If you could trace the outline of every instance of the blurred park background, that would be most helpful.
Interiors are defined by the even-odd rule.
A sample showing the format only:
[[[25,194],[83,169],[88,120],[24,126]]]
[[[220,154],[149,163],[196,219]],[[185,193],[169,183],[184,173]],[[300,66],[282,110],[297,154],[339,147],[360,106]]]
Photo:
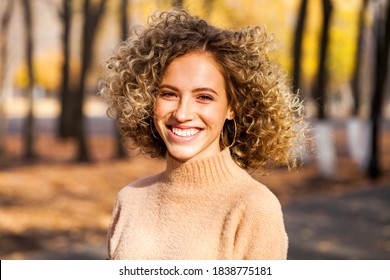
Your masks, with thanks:
[[[179,5],[221,27],[235,29],[249,25],[265,25],[275,36],[277,47],[270,57],[284,66],[294,91],[303,98],[312,127],[311,134],[316,140],[315,153],[304,153],[302,167],[296,171],[278,168],[265,177],[254,171],[253,176],[268,186],[281,200],[290,241],[289,259],[390,259],[390,81],[389,77],[390,5],[388,0],[158,0],[0,0],[0,259],[106,259],[105,238],[117,191],[132,180],[164,170],[164,162],[123,148],[113,123],[105,114],[105,104],[97,94],[105,60],[127,35],[131,27],[146,22],[148,15],[157,9],[165,10]]]

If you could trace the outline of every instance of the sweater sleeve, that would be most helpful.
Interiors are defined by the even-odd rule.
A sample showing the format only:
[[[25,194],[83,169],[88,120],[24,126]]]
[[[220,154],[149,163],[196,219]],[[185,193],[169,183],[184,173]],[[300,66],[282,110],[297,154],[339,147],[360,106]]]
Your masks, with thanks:
[[[116,226],[120,217],[121,207],[119,198],[117,198],[117,199],[114,206],[110,224],[109,227],[107,237],[107,239],[108,259],[113,259],[113,250],[117,247],[118,243],[115,237],[114,237]]]
[[[287,258],[288,238],[285,230],[281,206],[275,195],[270,191],[264,187],[263,191],[250,194],[246,199],[236,233],[235,240],[235,259],[241,259],[254,260],[258,259],[267,260],[284,260]]]

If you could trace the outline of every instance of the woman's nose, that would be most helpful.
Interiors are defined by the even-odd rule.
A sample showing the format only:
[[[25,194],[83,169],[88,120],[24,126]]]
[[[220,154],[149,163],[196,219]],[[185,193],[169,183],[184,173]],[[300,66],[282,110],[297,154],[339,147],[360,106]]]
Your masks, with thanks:
[[[177,121],[182,122],[188,121],[193,119],[193,105],[190,99],[181,99],[178,103],[177,107],[174,113],[175,114],[173,114]]]

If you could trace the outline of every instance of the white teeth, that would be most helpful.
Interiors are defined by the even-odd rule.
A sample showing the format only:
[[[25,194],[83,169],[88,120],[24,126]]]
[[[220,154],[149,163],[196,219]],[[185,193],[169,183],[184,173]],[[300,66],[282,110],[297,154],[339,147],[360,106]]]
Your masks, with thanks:
[[[192,129],[186,129],[184,130],[176,128],[172,128],[172,132],[176,135],[183,137],[187,137],[192,136],[196,134],[200,131],[199,129],[195,129],[191,128]]]

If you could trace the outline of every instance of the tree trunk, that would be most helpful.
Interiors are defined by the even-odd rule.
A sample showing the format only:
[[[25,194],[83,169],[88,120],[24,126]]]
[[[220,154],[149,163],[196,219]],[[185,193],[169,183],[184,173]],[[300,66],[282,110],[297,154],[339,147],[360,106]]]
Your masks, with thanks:
[[[121,40],[124,41],[128,38],[129,34],[129,27],[128,22],[129,22],[127,9],[128,5],[128,0],[121,0]],[[115,131],[116,151],[116,156],[119,158],[123,158],[127,156],[125,149],[121,140],[121,136],[119,132],[117,127],[115,125]]]
[[[59,119],[59,133],[58,133],[61,138],[65,138],[75,136],[76,132],[74,128],[74,122],[75,111],[74,102],[72,102],[75,98],[74,99],[75,92],[70,89],[70,34],[72,14],[72,0],[63,0],[62,5],[62,9],[59,13],[63,28],[62,39],[63,64],[62,67],[62,78],[60,94],[61,106],[61,113]]]
[[[173,5],[174,7],[183,8],[184,2],[184,0],[173,0]]]
[[[26,159],[32,159],[35,157],[34,150],[34,129],[35,124],[33,112],[33,100],[34,102],[33,93],[34,78],[33,61],[33,47],[34,47],[32,39],[32,26],[33,28],[31,5],[30,0],[22,0],[22,5],[24,13],[25,35],[26,53],[26,57],[28,76],[28,85],[27,89],[28,103],[28,114],[26,120],[24,129],[25,137],[25,155]]]
[[[84,101],[86,86],[86,77],[90,67],[92,50],[93,42],[95,37],[98,24],[105,10],[106,0],[101,0],[97,7],[91,4],[89,0],[84,0],[84,18],[82,46],[82,66],[78,93],[77,104],[76,118],[77,122],[75,124],[77,130],[78,152],[78,161],[89,161],[89,153],[86,141],[85,120],[84,121],[83,106]]]
[[[317,137],[316,141],[317,147],[317,152],[318,164],[319,170],[321,177],[328,179],[334,178],[338,175],[334,166],[336,155],[336,153],[332,135],[333,135],[333,128],[331,123],[321,120],[314,124],[314,130]]]
[[[128,38],[129,32],[129,27],[128,23],[129,21],[127,9],[128,7],[128,0],[121,0],[121,37],[122,41],[124,41]]]
[[[323,21],[321,37],[320,46],[320,51],[318,71],[316,77],[315,88],[313,92],[313,95],[318,105],[318,119],[325,119],[325,103],[328,75],[326,67],[326,60],[328,48],[329,35],[329,31],[331,16],[333,8],[332,5],[331,0],[322,0],[323,8]]]
[[[363,0],[359,14],[358,31],[359,32],[357,42],[357,47],[355,55],[355,60],[354,71],[352,81],[352,89],[354,100],[354,105],[353,112],[352,112],[354,116],[358,116],[360,105],[360,82],[359,84],[360,79],[361,59],[363,39],[364,27],[364,21],[368,0]]]
[[[319,64],[314,85],[313,96],[318,106],[318,121],[317,125],[318,139],[318,152],[320,155],[318,158],[321,175],[327,178],[335,177],[337,175],[334,167],[335,151],[331,136],[332,132],[332,125],[325,120],[325,108],[326,88],[328,79],[328,75],[326,67],[326,62],[328,47],[330,22],[332,10],[331,0],[322,0],[323,8],[323,19],[319,57]]]
[[[362,56],[363,37],[365,28],[365,16],[368,3],[368,0],[363,0],[360,9],[358,20],[358,36],[356,44],[355,61],[351,83],[353,101],[352,118],[347,121],[346,126],[347,124],[348,145],[351,157],[356,162],[357,162],[361,170],[366,170],[368,166],[367,162],[368,158],[370,143],[371,127],[371,123],[359,119],[360,99],[361,91],[360,89],[362,85],[361,80]]]
[[[372,102],[370,119],[372,124],[371,147],[371,155],[369,161],[368,173],[371,178],[376,178],[380,176],[381,172],[379,161],[379,123],[381,116],[382,106],[384,98],[385,89],[385,85],[388,69],[389,50],[390,42],[390,3],[387,1],[386,20],[380,14],[376,18],[376,68],[375,82]]]
[[[9,29],[9,25],[14,5],[14,0],[8,0],[7,4],[5,8],[4,14],[1,15],[0,22],[0,82],[0,157],[5,154],[6,127],[6,118],[4,110],[4,85],[7,61],[7,37]]]
[[[355,117],[350,119],[346,121],[347,136],[348,146],[350,155],[352,158],[358,165],[361,171],[366,172],[368,165],[367,161],[368,161],[371,144],[370,145],[371,139],[371,123],[367,120],[363,120]]]
[[[303,35],[303,34],[305,23],[307,7],[307,0],[301,0],[298,19],[295,32],[295,36],[293,52],[293,57],[294,61],[293,68],[293,89],[296,94],[299,91],[300,87],[301,62],[302,45]]]

